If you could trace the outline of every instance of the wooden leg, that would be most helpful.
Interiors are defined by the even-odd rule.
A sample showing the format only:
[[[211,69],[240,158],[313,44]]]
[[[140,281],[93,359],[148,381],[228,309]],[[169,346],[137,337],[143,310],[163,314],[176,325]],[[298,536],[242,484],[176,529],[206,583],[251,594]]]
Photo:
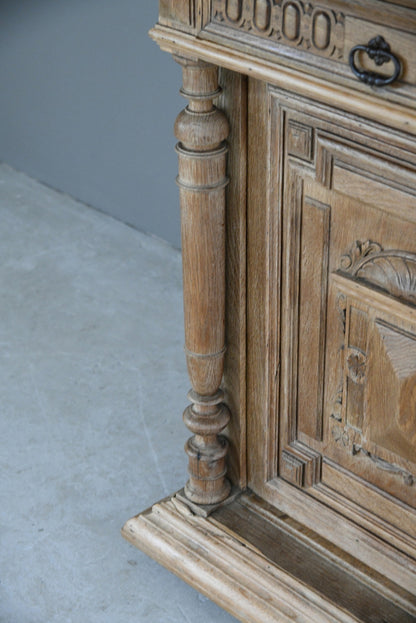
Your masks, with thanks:
[[[179,141],[176,148],[179,160],[179,174],[177,180],[180,190],[185,324],[185,345],[187,365],[192,387],[188,395],[192,404],[184,411],[184,421],[194,435],[188,441],[185,448],[189,458],[189,480],[185,487],[185,495],[193,503],[207,505],[219,503],[229,496],[230,485],[226,477],[227,440],[219,434],[227,425],[230,416],[227,408],[223,403],[223,394],[220,388],[223,372],[225,345],[225,215],[226,160],[227,148],[225,143],[229,130],[225,115],[213,105],[213,99],[219,94],[217,66],[187,59],[175,58],[183,66],[183,87],[180,92],[189,100],[189,104],[178,116],[175,126],[175,134]]]

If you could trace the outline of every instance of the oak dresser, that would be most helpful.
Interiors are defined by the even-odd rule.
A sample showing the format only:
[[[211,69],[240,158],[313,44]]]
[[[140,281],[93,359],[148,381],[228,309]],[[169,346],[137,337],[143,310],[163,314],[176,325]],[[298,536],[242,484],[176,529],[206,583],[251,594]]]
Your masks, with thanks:
[[[163,50],[172,53],[183,69],[182,94],[188,102],[176,121],[183,255],[186,358],[192,387],[184,420],[192,434],[185,447],[189,460],[189,476],[185,488],[125,523],[123,536],[244,622],[334,622],[409,623],[416,618],[416,0],[160,0],[159,21],[150,34]]]

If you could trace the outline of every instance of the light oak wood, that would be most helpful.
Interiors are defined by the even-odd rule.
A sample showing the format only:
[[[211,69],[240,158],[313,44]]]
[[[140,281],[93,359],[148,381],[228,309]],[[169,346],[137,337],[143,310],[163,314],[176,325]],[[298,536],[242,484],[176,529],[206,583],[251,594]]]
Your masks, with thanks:
[[[370,623],[405,623],[416,620],[416,88],[416,5],[410,0],[323,0],[307,3],[296,0],[160,0],[160,19],[150,35],[183,65],[183,94],[190,102],[176,122],[183,245],[186,354],[192,386],[185,422],[194,434],[188,445],[190,480],[183,491],[127,522],[123,535],[243,621],[358,621]],[[397,83],[377,89],[359,81],[351,71],[347,60],[352,47],[380,34],[384,36],[403,66]],[[377,67],[362,53],[357,61],[364,68],[389,75],[391,63]]]
[[[123,536],[197,589],[211,598],[239,619],[247,623],[269,622],[326,623],[350,623],[367,620],[376,623],[411,623],[416,618],[416,600],[405,591],[328,543],[281,513],[250,496],[242,496],[239,500],[218,510],[207,519],[192,514],[189,508],[174,497],[165,499],[140,515],[128,521],[123,529]]]
[[[407,386],[388,381],[381,368],[392,358],[375,355],[378,327],[394,340],[411,339],[415,316],[411,301],[413,290],[411,271],[415,206],[414,155],[406,151],[407,137],[397,138],[402,150],[397,153],[382,126],[370,136],[367,127],[310,102],[254,81],[251,85],[254,135],[265,142],[257,147],[251,184],[248,226],[256,237],[248,238],[248,256],[261,250],[265,268],[249,264],[248,284],[252,272],[255,289],[248,288],[248,334],[257,346],[248,352],[249,386],[248,413],[255,412],[257,418],[249,418],[249,439],[255,440],[249,478],[250,486],[268,500],[332,539],[371,565],[415,591],[415,491],[413,483],[415,449],[402,441],[414,420],[407,415],[413,399],[405,398],[406,408],[399,405]],[[369,267],[387,261],[390,271],[377,278]],[[264,192],[264,180],[257,174],[271,163],[268,196]],[[361,183],[362,193],[342,178],[352,170]],[[297,495],[280,481],[279,477],[308,492],[308,499]],[[365,356],[371,357],[368,382],[364,380],[360,363]],[[314,507],[321,521],[311,514],[311,495],[326,504],[324,508]],[[282,261],[276,279],[259,280],[259,270],[268,275]],[[351,296],[369,319],[349,312]],[[356,528],[356,524],[383,539],[366,547],[368,533]],[[410,360],[401,366],[410,371],[402,380],[413,388]],[[389,398],[397,400],[394,406],[383,398],[378,379],[385,385]],[[260,201],[267,206],[261,226],[256,212]],[[267,313],[259,314],[259,302],[269,300],[272,306]],[[257,135],[259,109],[268,126]],[[383,548],[382,542],[394,542],[397,549]],[[385,251],[376,245],[377,238],[388,244]],[[333,506],[341,515],[336,519],[327,509]],[[397,423],[385,434],[392,417]],[[278,460],[271,452],[280,447]],[[354,522],[344,526],[344,516]],[[357,263],[348,258],[352,251]],[[312,150],[306,137],[314,141]],[[366,239],[356,247],[361,235]],[[279,397],[279,408],[275,402],[276,392]],[[407,278],[398,277],[403,269]],[[374,246],[365,242],[374,239]]]
[[[225,86],[218,99],[218,105],[225,113],[229,121],[230,131],[228,140],[229,148],[227,162],[229,181],[226,191],[226,261],[225,265],[226,275],[226,341],[227,347],[225,355],[223,387],[225,394],[225,400],[232,414],[226,433],[230,441],[228,457],[228,475],[234,485],[244,489],[247,485],[246,462],[246,331],[246,315],[245,311],[246,291],[246,229],[247,191],[246,185],[247,169],[247,77],[221,68],[219,76],[221,84]]]
[[[358,83],[354,88],[349,85],[344,87],[344,80],[336,89],[325,80],[312,74],[306,74],[299,70],[290,68],[273,61],[252,56],[238,49],[231,49],[222,42],[215,42],[198,39],[181,32],[157,25],[150,32],[151,37],[157,42],[161,49],[170,53],[181,53],[195,56],[222,67],[241,73],[247,73],[251,76],[266,82],[313,97],[320,101],[336,106],[342,103],[342,107],[347,111],[367,118],[371,120],[384,120],[388,118],[390,127],[408,131],[411,135],[416,135],[416,122],[414,98],[410,99],[408,105],[398,103],[394,105],[383,97],[375,98],[368,92],[369,88],[364,89]]]
[[[190,477],[185,487],[185,494],[192,502],[209,505],[222,501],[230,493],[230,482],[225,478],[228,441],[220,433],[228,424],[229,412],[223,401],[223,392],[219,389],[223,374],[225,347],[225,188],[228,183],[226,172],[227,147],[225,143],[229,130],[225,115],[213,105],[213,99],[219,95],[218,70],[215,66],[185,58],[176,57],[183,68],[183,85],[181,92],[189,101],[187,108],[179,114],[175,124],[175,134],[179,141],[177,147],[179,170],[177,181],[180,190],[186,357],[192,388],[188,395],[193,404],[184,412],[184,422],[195,435],[185,444],[189,462],[188,470]]]

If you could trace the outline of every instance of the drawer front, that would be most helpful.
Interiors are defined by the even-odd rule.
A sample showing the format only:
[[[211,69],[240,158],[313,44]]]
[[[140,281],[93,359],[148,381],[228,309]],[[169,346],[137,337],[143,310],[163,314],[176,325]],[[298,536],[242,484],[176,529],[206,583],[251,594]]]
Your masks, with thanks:
[[[300,0],[211,0],[211,20],[205,28],[204,37],[212,35],[231,40],[233,46],[276,62],[303,68],[335,81],[361,88],[360,79],[356,77],[350,66],[350,52],[356,45],[365,46],[377,36],[382,36],[400,63],[401,68],[398,77],[389,89],[393,94],[401,88],[408,99],[416,99],[416,7],[412,9],[392,3],[369,0],[365,2],[330,2],[323,0],[315,2],[304,2]],[[395,67],[393,61],[386,60],[382,65],[376,64],[366,53],[356,51],[355,64],[360,71],[372,72],[387,77],[394,75]],[[387,96],[386,92],[382,93],[383,98]]]
[[[361,45],[365,45],[378,36],[383,37],[385,41],[390,45],[391,51],[400,61],[402,69],[398,80],[395,86],[403,84],[416,86],[416,31],[408,32],[389,27],[389,26],[347,16],[345,22],[345,35],[343,57],[346,63],[350,52],[355,46]],[[394,71],[392,60],[384,64],[377,66],[366,53],[361,53],[357,62],[360,68],[369,71],[375,71],[380,74],[387,77],[392,75]]]

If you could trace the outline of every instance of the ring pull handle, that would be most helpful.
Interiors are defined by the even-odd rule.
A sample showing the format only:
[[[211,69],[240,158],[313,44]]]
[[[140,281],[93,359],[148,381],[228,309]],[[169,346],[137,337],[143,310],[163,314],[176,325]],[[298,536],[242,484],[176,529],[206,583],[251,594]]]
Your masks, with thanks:
[[[371,86],[379,87],[388,85],[394,82],[400,75],[402,67],[399,58],[392,53],[389,45],[382,36],[379,35],[369,41],[367,45],[358,45],[352,48],[349,55],[349,62],[351,69],[358,79]],[[378,67],[387,62],[392,61],[394,66],[394,73],[390,76],[386,76],[375,72],[364,70],[356,65],[357,52],[365,52],[369,58],[373,60]]]

